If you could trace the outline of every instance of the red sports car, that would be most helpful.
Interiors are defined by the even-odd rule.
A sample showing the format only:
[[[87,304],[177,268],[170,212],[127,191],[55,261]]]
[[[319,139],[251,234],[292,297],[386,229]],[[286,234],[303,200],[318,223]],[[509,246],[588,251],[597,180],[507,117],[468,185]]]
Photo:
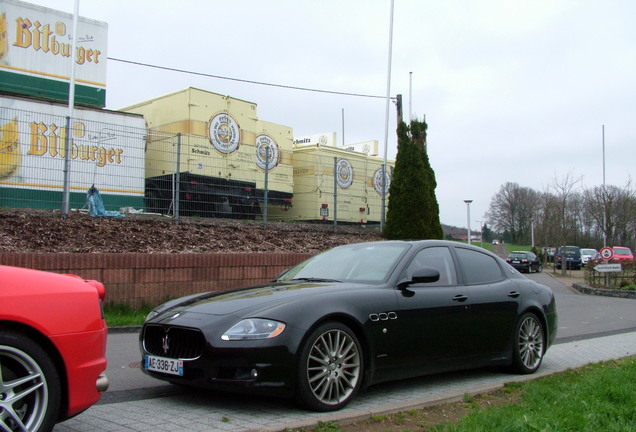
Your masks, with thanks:
[[[83,279],[73,275],[65,275],[0,265],[0,431],[50,431],[56,423],[69,418],[85,410],[98,401],[101,393],[108,388],[108,380],[105,374],[107,329],[102,309],[105,292],[104,286],[100,282]]]

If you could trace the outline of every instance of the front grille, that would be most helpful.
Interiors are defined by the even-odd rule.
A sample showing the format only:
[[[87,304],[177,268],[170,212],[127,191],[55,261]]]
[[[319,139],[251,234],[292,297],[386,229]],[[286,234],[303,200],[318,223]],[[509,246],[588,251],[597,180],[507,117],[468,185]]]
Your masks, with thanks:
[[[149,354],[163,357],[179,359],[195,359],[201,356],[205,345],[205,339],[203,335],[199,330],[186,328],[156,325],[148,325],[144,327],[143,340],[143,344],[144,348]]]

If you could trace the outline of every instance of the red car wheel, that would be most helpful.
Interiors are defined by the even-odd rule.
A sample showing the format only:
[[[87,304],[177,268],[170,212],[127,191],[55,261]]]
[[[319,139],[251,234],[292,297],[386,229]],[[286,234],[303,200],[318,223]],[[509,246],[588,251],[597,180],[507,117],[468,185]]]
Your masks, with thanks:
[[[9,330],[0,330],[0,430],[17,431],[23,430],[44,432],[52,429],[58,418],[61,402],[60,378],[52,360],[46,352],[36,343],[25,335]]]

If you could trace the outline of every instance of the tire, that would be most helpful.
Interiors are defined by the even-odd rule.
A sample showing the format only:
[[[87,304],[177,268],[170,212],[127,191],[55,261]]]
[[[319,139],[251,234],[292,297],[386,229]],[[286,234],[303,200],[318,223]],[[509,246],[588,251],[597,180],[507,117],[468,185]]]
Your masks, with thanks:
[[[515,329],[513,347],[513,358],[510,371],[521,374],[530,374],[536,372],[540,366],[545,352],[545,331],[541,322],[534,313],[526,313],[519,318]]]
[[[537,273],[541,273],[542,271],[542,264],[539,264],[536,271]]]
[[[23,334],[7,330],[0,330],[0,430],[19,431],[25,430],[30,431],[47,432],[52,430],[60,414],[61,400],[61,385],[59,375],[49,355],[35,342]],[[11,386],[11,383],[29,376],[33,377],[16,386]]]
[[[328,322],[319,326],[308,336],[301,349],[297,369],[297,399],[301,406],[316,411],[333,411],[341,409],[353,399],[360,387],[362,382],[364,366],[361,345],[353,331],[345,325],[337,322]]]

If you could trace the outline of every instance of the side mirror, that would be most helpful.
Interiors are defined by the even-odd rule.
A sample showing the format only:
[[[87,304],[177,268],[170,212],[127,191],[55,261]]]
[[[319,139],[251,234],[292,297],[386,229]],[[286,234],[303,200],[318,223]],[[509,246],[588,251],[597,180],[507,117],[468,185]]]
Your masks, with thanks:
[[[428,283],[437,282],[440,278],[440,273],[438,270],[431,267],[423,267],[416,270],[413,275],[411,280],[402,282],[397,286],[402,289],[416,283]]]

